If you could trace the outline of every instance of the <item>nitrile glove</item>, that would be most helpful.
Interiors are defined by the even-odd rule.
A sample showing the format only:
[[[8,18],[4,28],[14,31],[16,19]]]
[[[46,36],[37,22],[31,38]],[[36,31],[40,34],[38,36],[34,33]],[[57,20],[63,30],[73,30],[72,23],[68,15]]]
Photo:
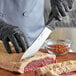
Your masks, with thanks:
[[[66,12],[69,12],[70,9],[72,9],[72,7],[74,0],[50,0],[51,6],[51,12],[49,16],[50,21],[51,19],[50,18],[54,17],[55,19],[60,20],[60,17],[62,17],[66,16]]]
[[[14,26],[13,26],[4,22],[5,21],[0,20],[0,40],[2,40],[5,47],[8,53],[12,53],[12,51],[9,44],[9,41],[11,41],[11,42],[14,46],[17,53],[21,52],[21,47],[23,52],[28,48],[28,45],[25,37],[23,33],[19,28],[20,27]]]

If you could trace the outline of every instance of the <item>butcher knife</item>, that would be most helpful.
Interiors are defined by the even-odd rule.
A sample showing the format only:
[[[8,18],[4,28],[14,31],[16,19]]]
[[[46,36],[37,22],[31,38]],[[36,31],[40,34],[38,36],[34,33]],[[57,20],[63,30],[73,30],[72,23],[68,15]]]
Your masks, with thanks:
[[[66,26],[64,26],[64,23],[63,25],[59,24],[61,25],[58,24],[58,26],[54,25],[55,23],[59,22],[60,23],[62,21],[58,21],[54,19],[53,20],[53,16],[52,18],[47,21],[49,22],[47,22],[45,27],[41,33],[31,46],[26,50],[21,58],[21,60],[23,60],[30,57],[34,56],[38,51],[45,41],[55,28],[55,27],[68,27],[70,26],[66,24]],[[50,21],[51,21],[51,22],[50,23]]]
[[[25,60],[24,59],[35,55],[43,44],[50,34],[53,30],[55,28],[51,27],[48,26],[44,28],[44,29],[39,36],[31,46],[26,50],[21,58],[21,60]]]
[[[41,33],[31,46],[26,50],[21,58],[21,60],[23,60],[30,57],[34,56],[38,51],[45,41],[55,28],[54,26],[48,24],[48,26],[47,24]],[[54,21],[53,19],[52,22]]]

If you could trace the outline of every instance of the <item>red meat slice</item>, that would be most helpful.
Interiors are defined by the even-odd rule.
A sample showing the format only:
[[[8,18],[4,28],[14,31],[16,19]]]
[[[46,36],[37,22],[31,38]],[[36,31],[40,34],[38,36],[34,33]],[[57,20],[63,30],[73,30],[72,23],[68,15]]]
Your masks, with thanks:
[[[76,61],[70,60],[72,61],[67,61],[59,63],[50,64],[40,68],[36,70],[36,76],[76,76]]]
[[[20,54],[17,53],[9,54],[5,52],[1,51],[3,52],[0,51],[0,68],[2,68],[10,71],[15,72],[23,73],[29,71],[33,71],[40,67],[47,65],[51,63],[55,63],[56,61],[56,56],[55,55],[51,55],[47,53],[38,52],[36,55],[30,58],[23,60],[25,61],[20,61],[20,59],[23,54],[24,53],[18,53]]]
[[[43,59],[33,61],[27,65],[24,69],[24,72],[33,71],[40,67],[42,67],[49,64],[57,62],[52,58],[46,57]]]

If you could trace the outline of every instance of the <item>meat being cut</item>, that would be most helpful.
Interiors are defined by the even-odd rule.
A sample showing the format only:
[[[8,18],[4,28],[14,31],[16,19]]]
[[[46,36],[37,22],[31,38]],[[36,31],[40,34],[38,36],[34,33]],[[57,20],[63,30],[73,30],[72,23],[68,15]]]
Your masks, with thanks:
[[[71,61],[67,61],[59,63],[50,64],[41,68],[37,69],[36,72],[36,76],[76,76],[76,61],[69,60]]]
[[[30,58],[26,59],[22,61],[20,61],[20,59],[23,54],[24,53],[18,53],[20,54],[17,53],[9,54],[5,52],[3,52],[4,50],[1,51],[0,49],[0,68],[1,68],[11,71],[22,73],[36,70],[37,68],[42,67],[51,63],[55,63],[56,61],[56,56],[55,55],[51,55],[46,53],[39,52],[34,56]]]

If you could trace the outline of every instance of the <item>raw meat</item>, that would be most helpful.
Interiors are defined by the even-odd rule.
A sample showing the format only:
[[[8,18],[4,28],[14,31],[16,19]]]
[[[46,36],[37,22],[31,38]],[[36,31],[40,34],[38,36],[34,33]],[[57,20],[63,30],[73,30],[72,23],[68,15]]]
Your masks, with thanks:
[[[20,59],[23,54],[24,53],[18,53],[20,54],[16,53],[10,54],[6,53],[3,49],[2,52],[0,49],[0,68],[2,68],[13,72],[17,72],[22,73],[36,70],[37,68],[42,67],[51,63],[55,63],[56,61],[56,56],[55,55],[51,55],[46,53],[39,52],[34,56],[30,58],[23,60],[25,61],[20,61]],[[4,52],[3,53],[3,51],[4,51]]]
[[[76,71],[75,73],[76,69],[76,61],[66,61],[64,62],[58,63],[50,64],[41,68],[37,69],[36,72],[36,76],[42,76],[40,75],[47,76],[76,76]]]
[[[54,59],[49,57],[45,57],[45,58],[39,60],[35,60],[33,61],[28,64],[27,65],[24,69],[24,72],[33,71],[39,67],[42,67],[49,64],[54,63],[55,63],[55,60]]]

